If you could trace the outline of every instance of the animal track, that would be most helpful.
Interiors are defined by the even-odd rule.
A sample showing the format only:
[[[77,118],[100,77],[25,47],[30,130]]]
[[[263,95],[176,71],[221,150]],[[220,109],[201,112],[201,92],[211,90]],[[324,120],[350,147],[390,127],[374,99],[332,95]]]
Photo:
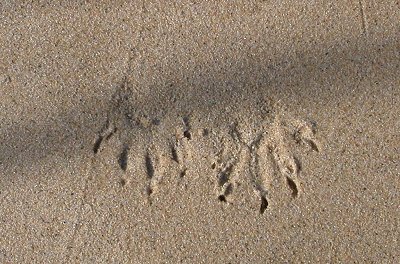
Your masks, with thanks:
[[[261,103],[256,103],[263,109],[255,113],[247,112],[248,119],[244,119],[240,113],[228,120],[236,120],[227,124],[220,124],[213,130],[203,128],[196,134],[193,129],[194,125],[190,114],[182,115],[180,110],[170,110],[170,114],[158,109],[139,109],[135,107],[135,97],[128,83],[126,79],[113,95],[105,123],[93,143],[93,152],[95,156],[99,155],[102,151],[106,142],[115,137],[118,139],[112,145],[117,148],[116,160],[122,175],[120,180],[121,186],[125,186],[129,181],[127,177],[132,177],[130,168],[140,166],[145,176],[146,187],[144,192],[147,196],[151,204],[154,196],[167,173],[166,168],[171,161],[178,170],[177,179],[181,180],[187,176],[191,165],[192,158],[189,154],[187,146],[196,141],[196,135],[200,135],[214,143],[215,151],[215,159],[210,168],[216,172],[216,179],[215,184],[217,200],[229,204],[234,202],[238,187],[244,180],[249,182],[260,201],[259,213],[263,214],[267,209],[270,203],[270,191],[273,186],[274,179],[283,177],[285,183],[294,200],[301,192],[299,177],[301,172],[301,164],[294,151],[298,146],[306,147],[310,150],[318,152],[320,148],[315,136],[315,124],[287,117],[283,118],[272,109],[268,109]],[[247,167],[245,175],[240,170]],[[205,124],[206,120],[200,120],[200,124]]]
[[[176,118],[176,124],[171,124],[164,122],[161,117],[151,118],[147,114],[145,110],[134,108],[133,93],[131,88],[126,80],[117,89],[111,100],[109,109],[105,123],[95,139],[93,146],[93,152],[95,156],[102,152],[103,144],[115,136],[119,145],[118,154],[116,158],[120,169],[125,177],[129,177],[127,173],[129,169],[132,155],[137,155],[142,156],[143,165],[146,175],[147,186],[145,188],[145,192],[150,199],[157,189],[159,184],[162,180],[164,172],[163,169],[165,163],[171,160],[179,166],[181,178],[185,176],[187,169],[184,163],[184,158],[181,141],[192,139],[189,115],[180,118]],[[125,187],[127,180],[122,177],[121,182],[125,183],[120,185]]]
[[[188,117],[185,117],[182,119],[185,129],[183,133],[184,137],[188,139],[189,140],[191,140],[191,134],[190,130],[189,119]]]
[[[299,194],[299,177],[301,170],[300,161],[292,154],[290,141],[294,141],[296,145],[304,144],[314,151],[319,151],[318,143],[315,138],[315,125],[293,119],[289,121],[289,125],[281,121],[277,116],[274,121],[267,130],[256,131],[255,136],[248,142],[244,142],[235,122],[230,127],[228,133],[225,133],[227,137],[236,142],[236,148],[230,148],[233,154],[217,173],[217,196],[219,201],[228,202],[230,197],[234,192],[238,179],[232,178],[231,173],[235,165],[239,162],[240,152],[246,151],[249,154],[246,162],[249,168],[250,180],[253,189],[260,199],[260,215],[265,212],[269,204],[269,193],[274,174],[278,174],[284,177],[286,183],[291,192],[292,198],[296,198]],[[216,155],[221,157],[221,151]]]

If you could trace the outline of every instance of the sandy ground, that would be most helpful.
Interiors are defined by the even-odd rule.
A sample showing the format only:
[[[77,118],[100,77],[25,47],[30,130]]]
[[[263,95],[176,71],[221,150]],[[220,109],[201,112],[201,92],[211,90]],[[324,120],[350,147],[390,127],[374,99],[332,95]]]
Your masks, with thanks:
[[[1,1],[0,12],[0,263],[210,263],[399,263],[400,176],[400,6],[399,1],[362,0],[346,1],[255,1],[185,1],[165,4],[161,1],[63,1],[58,5],[42,1],[32,4],[22,1]]]

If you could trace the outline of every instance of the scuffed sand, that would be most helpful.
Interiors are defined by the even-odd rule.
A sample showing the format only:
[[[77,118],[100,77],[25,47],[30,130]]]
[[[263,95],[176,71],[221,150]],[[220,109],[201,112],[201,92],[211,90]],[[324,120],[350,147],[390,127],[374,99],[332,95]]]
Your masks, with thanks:
[[[305,1],[220,1],[212,3],[144,1],[71,4],[25,4],[18,2],[0,4],[0,246],[0,263],[264,263],[396,263],[400,261],[399,227],[400,211],[399,182],[400,112],[400,7],[397,1],[363,1],[324,3]]]

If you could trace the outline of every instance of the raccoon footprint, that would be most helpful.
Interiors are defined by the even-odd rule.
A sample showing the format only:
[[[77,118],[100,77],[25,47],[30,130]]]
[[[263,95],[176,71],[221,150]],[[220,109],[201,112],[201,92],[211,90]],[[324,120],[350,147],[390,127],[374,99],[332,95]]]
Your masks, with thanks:
[[[291,197],[296,198],[300,192],[300,182],[299,178],[301,173],[301,165],[300,161],[294,153],[297,147],[306,145],[310,150],[319,152],[320,147],[315,135],[315,124],[309,123],[294,119],[289,119],[286,123],[277,118],[269,131],[270,136],[266,143],[278,171],[285,179],[286,184],[291,192]]]
[[[160,181],[161,181],[164,167],[168,167],[169,160],[173,160],[181,166],[181,175],[186,173],[186,169],[182,164],[184,159],[179,142],[178,131],[183,139],[191,139],[189,119],[186,117],[168,122],[161,117],[149,117],[146,111],[134,108],[132,90],[125,79],[124,82],[117,88],[115,93],[111,99],[106,121],[94,140],[92,151],[96,157],[108,146],[107,150],[108,154],[115,156],[115,161],[121,171],[121,182],[125,184],[129,181],[129,177],[133,177],[132,172],[137,168],[141,169],[135,173],[146,174],[147,187],[145,192],[150,197],[154,194]],[[104,144],[111,139],[113,144]],[[181,126],[175,125],[182,122]]]

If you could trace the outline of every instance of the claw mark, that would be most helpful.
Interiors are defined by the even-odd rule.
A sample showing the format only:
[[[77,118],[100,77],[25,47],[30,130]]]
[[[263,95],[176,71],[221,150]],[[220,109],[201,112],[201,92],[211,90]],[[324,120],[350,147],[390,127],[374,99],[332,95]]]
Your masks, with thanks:
[[[223,189],[218,197],[219,200],[223,202],[227,202],[227,196],[228,196],[232,193],[234,185],[235,184],[231,182],[231,174],[234,166],[237,162],[237,158],[232,158],[232,159],[228,161],[226,165],[221,169],[217,175],[218,181],[218,187]]]
[[[185,137],[189,140],[191,140],[191,134],[189,130],[190,130],[189,119],[188,117],[184,117],[183,119],[183,123],[185,127],[185,129],[183,133],[184,137]]]
[[[260,210],[260,214],[264,214],[264,213],[266,210],[268,206],[268,202],[266,198],[263,196],[261,196],[261,203]]]
[[[151,196],[153,192],[152,188],[149,184],[149,186],[147,186],[146,192],[148,196]],[[151,201],[150,199],[150,203],[151,205]]]
[[[186,116],[182,118],[182,120],[184,124],[185,127],[189,128],[190,127],[189,124],[189,117]]]
[[[221,186],[222,186],[229,181],[230,173],[232,172],[232,168],[234,164],[231,162],[230,162],[219,172],[217,178],[218,176],[218,185]]]
[[[145,158],[145,162],[148,178],[148,179],[152,179],[154,175],[154,168],[153,163],[150,156],[148,152],[147,153]]]
[[[191,138],[191,133],[187,130],[185,130],[184,133],[184,137],[186,137],[189,141]]]
[[[176,162],[177,163],[180,170],[179,174],[179,178],[180,180],[184,178],[186,176],[187,168],[185,164],[185,156],[182,156],[182,154],[180,150],[178,149],[179,145],[180,144],[175,144],[171,143],[170,146],[170,148],[172,160]]]
[[[101,130],[93,146],[93,153],[96,154],[97,154],[100,149],[103,140],[108,140],[117,130],[117,128],[114,128],[111,124],[108,118],[104,126]]]
[[[313,150],[317,152],[319,152],[319,148],[315,142],[315,141],[308,139],[303,139],[305,143],[307,143],[311,148]]]
[[[227,201],[225,195],[219,195],[218,198],[219,201],[226,203]]]
[[[289,187],[292,191],[292,197],[295,198],[297,197],[298,193],[298,189],[296,184],[291,178],[287,177],[286,176],[287,183]]]
[[[218,196],[218,200],[222,202],[227,202],[227,199],[225,198],[231,194],[233,189],[232,184],[228,183],[229,184],[226,184],[224,192],[220,195]]]
[[[117,128],[112,129],[114,130],[109,131],[109,133],[105,136],[105,140],[109,140],[113,134],[117,131]]]
[[[154,191],[153,189],[154,179],[154,175],[155,171],[152,159],[149,152],[147,152],[145,158],[145,163],[148,181],[148,184],[146,188],[146,192],[148,199],[149,204],[151,205],[152,203],[151,197]]]
[[[126,185],[127,182],[126,179],[121,178],[119,182],[122,187]]]
[[[368,35],[368,27],[367,20],[365,12],[365,7],[363,1],[364,0],[359,0],[360,14],[361,12],[362,20],[362,26],[363,34]]]
[[[222,202],[228,202],[227,198],[233,191],[236,185],[236,180],[231,177],[232,171],[234,166],[239,162],[238,157],[242,150],[242,147],[245,146],[240,133],[237,128],[237,121],[229,125],[228,135],[236,142],[237,148],[234,152],[230,159],[224,165],[222,169],[220,169],[217,175],[217,181],[219,192],[218,200]],[[212,169],[216,169],[216,165],[214,162],[211,166]]]
[[[129,148],[126,144],[123,148],[123,149],[119,156],[118,162],[120,166],[120,168],[124,171],[126,171],[127,167],[128,159],[128,154]]]
[[[99,135],[94,144],[93,149],[94,154],[97,154],[103,140],[103,137],[100,135]]]
[[[187,169],[183,169],[180,173],[180,178],[182,178],[186,176],[186,173]]]

